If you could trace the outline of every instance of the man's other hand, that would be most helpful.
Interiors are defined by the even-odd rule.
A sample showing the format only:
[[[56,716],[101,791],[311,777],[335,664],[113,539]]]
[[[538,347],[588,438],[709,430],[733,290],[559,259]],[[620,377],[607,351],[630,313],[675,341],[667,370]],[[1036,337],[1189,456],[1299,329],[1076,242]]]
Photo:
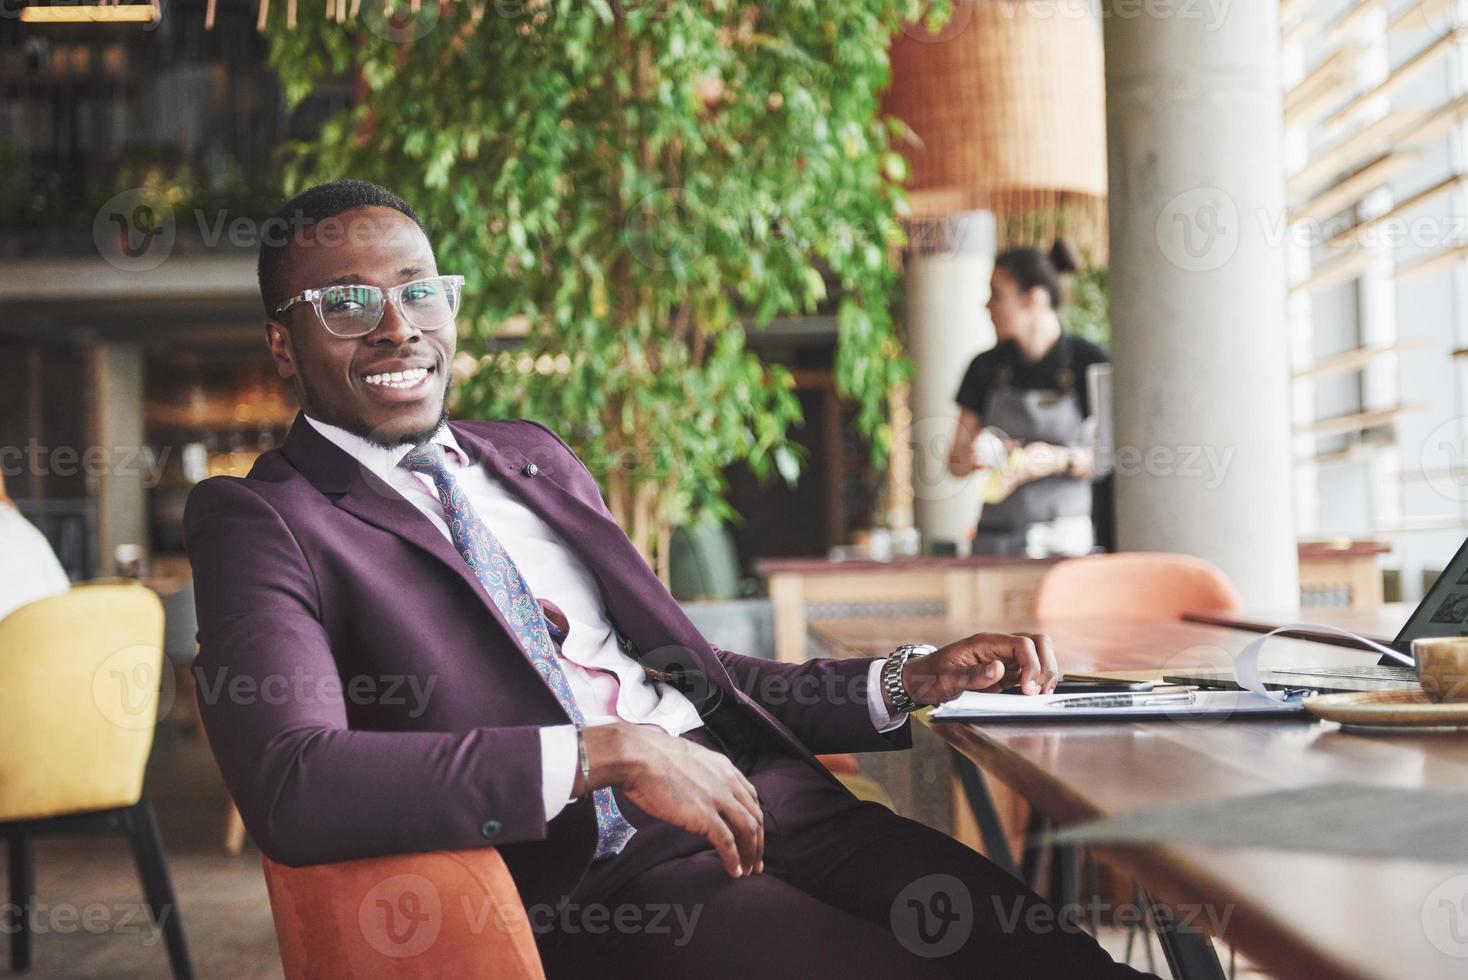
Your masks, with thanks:
[[[755,788],[727,757],[686,739],[640,725],[617,723],[590,727],[583,731],[591,777],[588,787],[577,773],[572,794],[579,796],[601,787],[617,787],[649,815],[710,840],[732,878],[763,871],[764,824]]]
[[[1051,694],[1062,676],[1048,635],[1038,633],[1004,634],[980,633],[952,643],[927,656],[910,659],[903,668],[903,683],[908,693],[919,703],[931,705],[950,701],[966,691],[995,692],[1016,686],[1025,695]]]

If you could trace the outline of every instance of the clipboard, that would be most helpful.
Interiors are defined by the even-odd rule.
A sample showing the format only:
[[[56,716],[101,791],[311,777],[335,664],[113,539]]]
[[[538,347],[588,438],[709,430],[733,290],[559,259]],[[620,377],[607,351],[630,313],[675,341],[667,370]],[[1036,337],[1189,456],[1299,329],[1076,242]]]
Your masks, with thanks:
[[[1198,691],[1192,704],[1165,704],[1125,707],[1055,707],[1051,705],[1087,695],[1041,695],[1022,697],[1000,694],[968,692],[934,709],[929,717],[932,722],[993,723],[1041,723],[1050,724],[1081,721],[1123,721],[1260,719],[1293,717],[1313,721],[1299,697],[1283,701],[1248,691]]]

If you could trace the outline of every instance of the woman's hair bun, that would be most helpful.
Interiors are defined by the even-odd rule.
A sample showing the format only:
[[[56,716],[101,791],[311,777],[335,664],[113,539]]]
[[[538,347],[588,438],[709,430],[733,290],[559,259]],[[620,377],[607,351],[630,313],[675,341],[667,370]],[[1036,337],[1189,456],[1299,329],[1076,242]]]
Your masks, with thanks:
[[[1048,256],[1055,271],[1060,274],[1074,273],[1080,270],[1081,264],[1077,254],[1069,244],[1063,239],[1057,239],[1054,243]]]

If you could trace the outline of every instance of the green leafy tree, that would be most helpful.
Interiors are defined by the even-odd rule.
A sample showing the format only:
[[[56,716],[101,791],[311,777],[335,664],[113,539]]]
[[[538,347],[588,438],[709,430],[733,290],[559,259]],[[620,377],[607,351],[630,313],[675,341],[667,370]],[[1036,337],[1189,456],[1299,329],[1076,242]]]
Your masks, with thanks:
[[[1109,269],[1104,266],[1093,266],[1081,270],[1074,275],[1069,283],[1067,301],[1059,316],[1064,328],[1086,339],[1103,346],[1109,346],[1110,340],[1109,307]]]
[[[667,534],[680,522],[736,516],[724,500],[724,467],[742,459],[759,475],[795,480],[801,465],[787,431],[802,420],[788,370],[761,362],[745,345],[745,326],[762,327],[777,316],[834,307],[840,331],[835,367],[839,389],[859,404],[858,423],[881,466],[889,449],[888,398],[910,371],[892,322],[905,162],[892,145],[908,131],[879,114],[879,93],[888,81],[887,43],[915,6],[886,0],[507,0],[445,3],[367,0],[355,19],[339,23],[303,16],[292,30],[278,17],[268,26],[272,63],[293,106],[327,80],[355,85],[354,106],[330,120],[313,141],[295,146],[285,174],[289,189],[339,175],[374,180],[396,189],[420,212],[438,251],[440,268],[466,275],[460,346],[474,356],[474,370],[458,382],[456,410],[471,417],[536,417],[562,434],[601,480],[614,516],[666,576]],[[524,334],[515,345],[505,342],[506,324]]]

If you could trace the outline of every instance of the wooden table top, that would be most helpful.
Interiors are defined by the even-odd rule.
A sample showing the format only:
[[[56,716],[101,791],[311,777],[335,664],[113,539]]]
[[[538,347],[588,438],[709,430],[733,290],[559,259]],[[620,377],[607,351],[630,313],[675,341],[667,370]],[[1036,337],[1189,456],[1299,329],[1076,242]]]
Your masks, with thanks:
[[[1323,560],[1339,558],[1357,558],[1389,553],[1393,550],[1393,546],[1385,542],[1369,540],[1330,540],[1328,541],[1300,541],[1298,547],[1298,555],[1301,560]]]
[[[760,575],[791,573],[815,574],[842,571],[888,570],[893,571],[950,567],[959,568],[1035,564],[1052,564],[1065,559],[1058,557],[1031,558],[1025,555],[1004,555],[974,554],[967,557],[924,555],[879,560],[868,558],[833,559],[825,556],[804,556],[759,559],[754,566]],[[1369,556],[1391,551],[1391,546],[1374,541],[1342,542],[1300,542],[1299,557],[1304,560],[1334,559]]]
[[[764,576],[793,573],[806,574],[821,574],[858,571],[891,572],[918,570],[951,569],[1015,566],[1044,566],[1064,560],[1056,557],[1032,558],[1022,555],[1004,555],[977,554],[965,557],[929,555],[893,558],[885,560],[866,558],[836,559],[821,557],[761,558],[754,563],[757,573]]]
[[[1191,622],[1205,623],[1255,632],[1268,632],[1285,625],[1300,624],[1323,625],[1345,630],[1381,643],[1390,643],[1400,631],[1417,606],[1410,603],[1397,602],[1384,604],[1368,609],[1341,607],[1311,607],[1303,609],[1265,610],[1246,609],[1236,613],[1222,614],[1187,614],[1183,618]],[[1329,634],[1321,634],[1325,642],[1340,642]]]
[[[975,726],[938,723],[935,730],[1061,825],[1128,810],[1267,792],[1301,785],[1345,782],[1468,790],[1468,738],[1452,735],[1364,735],[1345,732],[1333,724],[1286,720]],[[1274,977],[1400,978],[1463,977],[1468,971],[1468,958],[1468,867],[1243,848],[1137,846],[1104,848],[1108,855],[1137,872],[1160,899],[1174,904],[1203,903],[1228,920],[1222,935]],[[1048,622],[1026,619],[982,626],[990,631],[1048,631],[1065,670],[1130,670],[1202,662],[1235,654],[1257,635],[1207,624],[1184,622]],[[829,647],[851,655],[878,655],[903,642],[947,643],[979,629],[979,624],[931,619],[822,622],[812,629]],[[1373,662],[1374,655],[1337,646],[1283,638],[1265,644],[1262,660],[1322,665]],[[1443,927],[1444,915],[1454,915],[1459,943]]]

